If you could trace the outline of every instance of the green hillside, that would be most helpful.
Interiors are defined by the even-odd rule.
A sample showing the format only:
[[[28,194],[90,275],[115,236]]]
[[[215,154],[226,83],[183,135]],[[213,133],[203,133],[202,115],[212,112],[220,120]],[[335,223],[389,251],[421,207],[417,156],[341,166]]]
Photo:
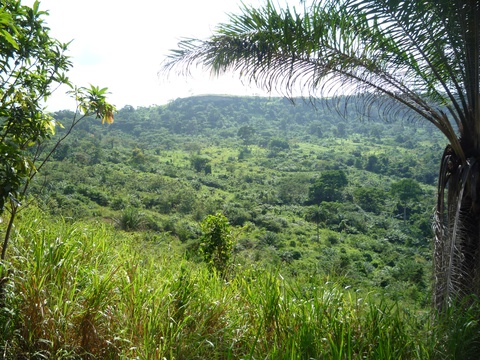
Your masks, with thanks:
[[[315,106],[300,101],[294,106],[287,99],[247,98],[206,96],[176,100],[165,106],[135,109],[128,106],[119,111],[115,123],[106,128],[91,122],[84,122],[55,154],[54,159],[37,180],[34,190],[44,210],[69,218],[92,218],[116,224],[121,230],[134,231],[146,241],[172,246],[193,261],[201,261],[198,251],[200,232],[199,223],[209,214],[224,213],[235,231],[235,263],[281,266],[284,276],[336,276],[346,285],[386,290],[393,297],[429,303],[429,292],[431,222],[438,160],[443,149],[442,141],[431,129],[419,123],[399,119],[388,123],[378,120],[372,109],[369,117],[360,118],[352,102],[347,109],[340,99]],[[420,193],[407,195],[402,201],[401,193],[393,191],[392,185],[401,185],[406,178],[415,180],[407,186],[419,187]],[[63,112],[56,114],[59,120],[67,124],[71,114]],[[347,182],[340,184],[334,174],[344,174]],[[317,210],[321,217],[311,216]]]
[[[166,105],[135,109],[129,105],[118,111],[113,125],[102,126],[91,120],[82,122],[57,150],[30,187],[29,204],[20,215],[9,258],[13,276],[6,299],[13,311],[1,314],[7,325],[3,333],[4,352],[21,348],[27,358],[82,358],[201,359],[220,359],[395,358],[426,358],[447,351],[449,344],[440,342],[430,324],[432,237],[431,225],[438,163],[445,144],[441,137],[430,127],[414,119],[386,118],[372,109],[362,116],[356,99],[325,100],[314,104],[277,98],[203,96],[176,100]],[[221,213],[228,219],[233,247],[224,268],[215,273],[205,262],[207,232],[206,219],[219,219]],[[54,116],[67,128],[74,114],[63,110]]]

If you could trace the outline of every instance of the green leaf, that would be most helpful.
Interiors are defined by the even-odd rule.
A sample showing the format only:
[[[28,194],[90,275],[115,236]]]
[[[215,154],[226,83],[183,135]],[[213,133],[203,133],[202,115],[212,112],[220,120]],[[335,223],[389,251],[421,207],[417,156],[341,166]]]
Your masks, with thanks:
[[[0,36],[2,37],[11,45],[16,49],[18,50],[19,49],[19,45],[18,44],[12,36],[5,30],[1,30],[0,32]]]

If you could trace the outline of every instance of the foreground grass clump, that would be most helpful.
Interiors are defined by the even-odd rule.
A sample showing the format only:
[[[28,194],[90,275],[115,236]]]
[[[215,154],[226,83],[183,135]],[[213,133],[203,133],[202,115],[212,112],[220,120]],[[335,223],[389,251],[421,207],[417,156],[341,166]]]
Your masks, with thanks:
[[[204,264],[194,264],[157,245],[135,243],[130,235],[101,224],[69,223],[62,219],[49,219],[34,210],[24,212],[17,226],[7,266],[12,270],[4,306],[1,310],[0,351],[4,358],[83,359],[335,359],[365,358],[370,359],[425,359],[433,357],[435,345],[426,321],[430,317],[416,314],[374,295],[364,296],[315,278],[300,279],[295,284],[287,283],[278,272],[262,269],[238,267],[227,281],[213,275]]]

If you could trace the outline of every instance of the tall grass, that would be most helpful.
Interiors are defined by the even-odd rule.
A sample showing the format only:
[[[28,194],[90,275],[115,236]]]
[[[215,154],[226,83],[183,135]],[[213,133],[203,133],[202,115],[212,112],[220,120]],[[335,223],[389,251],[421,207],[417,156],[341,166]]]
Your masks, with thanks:
[[[69,223],[61,219],[52,220],[33,210],[22,214],[13,239],[8,268],[12,270],[4,306],[0,313],[0,356],[6,359],[325,359],[426,359],[446,356],[447,350],[438,351],[438,344],[444,341],[445,332],[433,331],[429,323],[429,316],[407,310],[375,294],[366,294],[345,289],[321,279],[310,278],[293,283],[284,280],[280,272],[250,267],[238,268],[228,282],[212,274],[204,265],[188,262],[178,255],[133,240],[132,236],[101,224]],[[459,330],[455,342],[463,337]]]

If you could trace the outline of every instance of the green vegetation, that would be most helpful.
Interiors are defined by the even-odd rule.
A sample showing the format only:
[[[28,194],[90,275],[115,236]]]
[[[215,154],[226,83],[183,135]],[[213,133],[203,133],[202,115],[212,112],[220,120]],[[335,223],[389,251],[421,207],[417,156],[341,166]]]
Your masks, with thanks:
[[[341,170],[327,170],[322,172],[318,178],[314,182],[311,186],[309,190],[309,202],[313,204],[319,204],[326,200],[328,202],[341,200],[342,196],[342,192],[344,188],[348,185],[348,181],[345,172]]]
[[[203,235],[201,239],[200,248],[205,261],[211,270],[217,271],[221,276],[225,276],[229,265],[232,253],[232,249],[234,244],[230,227],[228,220],[225,216],[220,213],[213,215],[208,215],[204,221],[200,225]]]
[[[119,123],[112,124],[114,107],[105,101],[106,90],[94,86],[72,90],[79,108],[46,115],[38,101],[49,96],[55,84],[70,84],[64,73],[71,65],[63,53],[68,46],[50,38],[36,1],[32,9],[12,0],[0,8],[0,30],[3,91],[0,103],[0,216],[0,233],[4,238],[0,266],[0,352],[3,358],[41,359],[317,359],[425,359],[476,358],[480,345],[478,307],[476,280],[478,214],[477,210],[478,134],[474,125],[478,83],[456,76],[479,66],[470,55],[474,39],[469,5],[426,2],[407,4],[377,1],[316,2],[303,14],[288,10],[278,12],[269,1],[262,12],[244,7],[245,17],[232,17],[233,24],[218,28],[226,50],[233,35],[246,29],[249,37],[240,44],[234,35],[234,51],[228,53],[206,41],[198,52],[193,39],[184,43],[170,64],[206,60],[216,72],[238,64],[246,74],[270,88],[278,82],[291,90],[298,78],[295,73],[320,54],[323,61],[313,61],[314,74],[305,78],[315,90],[320,76],[337,82],[331,71],[359,83],[359,90],[371,86],[429,121],[413,126],[403,111],[390,113],[391,124],[377,120],[393,108],[389,102],[375,96],[315,100],[316,109],[300,101],[295,108],[281,98],[196,97],[149,108],[125,107],[118,112]],[[439,184],[432,163],[444,147],[432,128],[439,128],[450,143],[443,153]],[[431,246],[430,210],[437,205],[435,252]],[[353,110],[366,105],[368,119],[349,121]],[[104,128],[81,120],[93,115],[112,125]],[[71,125],[54,135],[55,124],[69,121]],[[409,91],[410,80],[403,84],[405,73],[415,79],[415,91]],[[424,12],[438,28],[425,29]],[[454,65],[447,61],[450,50],[456,55]],[[435,46],[423,46],[431,35]],[[465,24],[467,37],[456,30]],[[439,188],[437,203],[433,203],[436,184]],[[422,52],[411,51],[411,46],[422,46]],[[4,256],[11,239],[11,256]],[[449,36],[436,37],[439,28]],[[331,111],[342,109],[343,117]]]
[[[49,160],[57,149],[64,152],[59,151],[57,159],[67,156],[62,142],[68,137],[75,126],[86,117],[94,115],[108,123],[113,122],[113,114],[115,107],[105,101],[106,88],[101,89],[92,85],[88,88],[75,88],[65,75],[72,65],[65,53],[69,45],[50,37],[49,33],[50,29],[44,24],[44,18],[47,13],[39,9],[39,1],[35,2],[32,7],[22,5],[19,0],[7,0],[0,9],[0,184],[0,221],[3,214],[8,213],[8,224],[2,236],[2,245],[0,259],[0,297],[4,297],[5,285],[9,278],[8,274],[10,270],[6,264],[7,250],[17,214],[31,183],[39,171]],[[50,142],[54,134],[58,123],[44,108],[44,103],[60,85],[67,85],[72,89],[69,93],[77,102],[77,112],[71,115],[70,123],[61,136]]]
[[[7,265],[11,270],[1,313],[5,329],[2,334],[2,352],[26,357],[65,358],[229,358],[358,358],[448,358],[448,354],[466,352],[454,338],[477,343],[474,315],[448,315],[458,320],[455,327],[431,323],[431,213],[436,171],[433,160],[442,150],[441,140],[430,129],[400,121],[392,125],[375,120],[351,121],[302,103],[292,106],[286,99],[245,98],[208,96],[176,100],[166,106],[119,110],[115,123],[107,126],[88,121],[80,123],[33,181],[15,229]],[[406,175],[424,194],[408,200],[407,217],[396,185],[407,184]],[[312,204],[311,190],[322,181],[331,186],[334,196]],[[191,161],[197,157],[208,160],[212,172],[197,171]],[[255,130],[247,147],[237,131],[244,125]],[[370,156],[393,159],[377,168],[368,169]],[[270,139],[282,139],[290,145],[271,154]],[[59,121],[73,116],[66,110],[53,115]],[[335,137],[340,120],[346,133],[342,139]],[[408,137],[416,147],[415,151],[398,136]],[[313,122],[320,131],[309,133]],[[216,122],[208,117],[213,108]]]
[[[161,240],[154,243],[140,240],[138,235],[119,231],[98,222],[70,222],[58,217],[53,218],[31,209],[22,213],[14,240],[14,253],[11,257],[11,268],[15,269],[0,311],[2,351],[5,358],[92,359],[128,358],[157,359],[231,359],[248,358],[294,359],[323,357],[335,359],[362,357],[371,358],[428,358],[436,346],[435,340],[430,334],[428,315],[409,311],[375,294],[345,289],[339,284],[329,282],[323,277],[308,277],[299,282],[289,282],[283,278],[281,271],[259,269],[254,266],[237,266],[228,283],[207,271],[206,267],[187,261],[171,250],[178,245],[170,240]]]
[[[283,267],[285,277],[336,275],[341,284],[384,292],[394,299],[426,305],[430,303],[431,236],[430,224],[435,173],[434,159],[441,151],[440,139],[431,134],[431,129],[399,123],[393,127],[371,118],[368,124],[361,121],[344,121],[340,116],[300,103],[295,107],[283,99],[220,97],[209,96],[177,100],[165,106],[135,109],[126,107],[118,111],[116,122],[106,127],[90,122],[82,122],[62,147],[60,160],[54,156],[31,186],[33,200],[52,215],[76,219],[96,218],[117,225],[119,229],[141,234],[141,239],[167,239],[178,243],[177,250],[193,262],[201,262],[202,222],[210,215],[221,213],[227,219],[236,238],[233,254],[234,263]],[[392,189],[393,184],[401,183],[406,176],[426,194],[408,203],[405,219],[403,202]],[[368,170],[369,158],[373,155],[392,159],[376,171]],[[247,150],[237,131],[246,125],[255,130]],[[417,144],[418,151],[412,152],[409,144],[398,141],[398,134],[405,134]],[[271,139],[282,139],[290,146],[271,152]],[[310,134],[310,123],[317,121],[323,135]],[[342,120],[346,135],[341,139],[336,138],[337,124]],[[54,115],[60,121],[71,116],[70,112],[60,112]],[[211,109],[215,109],[215,123],[209,118]],[[318,207],[321,217],[311,213]],[[205,165],[210,165],[210,171],[205,171]]]
[[[360,112],[368,114],[380,112],[385,119],[404,117],[431,124],[443,135],[448,143],[441,157],[434,224],[435,234],[434,265],[434,301],[436,308],[446,311],[449,306],[465,297],[480,296],[480,172],[478,162],[480,155],[480,84],[479,27],[480,7],[477,1],[451,0],[394,1],[390,0],[323,0],[301,1],[299,7],[286,4],[282,8],[276,2],[268,0],[260,7],[243,5],[238,14],[232,14],[226,23],[219,24],[207,39],[183,39],[164,62],[164,72],[177,71],[182,74],[190,74],[190,68],[198,66],[208,70],[215,76],[232,70],[244,80],[269,91],[273,89],[290,96],[300,91],[313,98],[323,98],[346,93],[362,96],[361,103],[354,100]],[[372,154],[368,158],[367,170],[379,172],[391,158]],[[348,134],[343,122],[338,122],[336,136],[343,139]],[[312,124],[315,133],[322,133]]]

